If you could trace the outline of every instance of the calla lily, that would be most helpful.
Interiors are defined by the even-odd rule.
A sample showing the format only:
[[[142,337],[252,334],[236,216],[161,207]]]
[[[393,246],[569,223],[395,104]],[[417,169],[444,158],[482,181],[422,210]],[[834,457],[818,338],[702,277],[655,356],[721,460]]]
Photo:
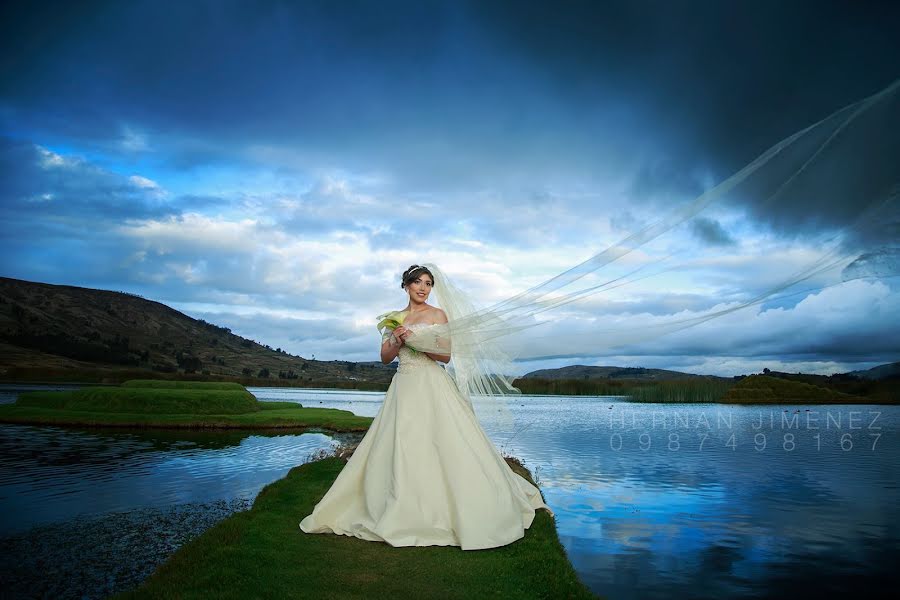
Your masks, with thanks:
[[[383,334],[385,329],[393,331],[402,324],[408,314],[408,311],[392,311],[378,316],[377,318],[379,321],[377,325],[378,330]],[[412,347],[406,346],[411,352],[417,352]]]
[[[378,330],[381,331],[386,328],[391,330],[395,329],[402,324],[408,313],[407,311],[392,311],[378,316],[377,318],[379,321],[377,325]]]

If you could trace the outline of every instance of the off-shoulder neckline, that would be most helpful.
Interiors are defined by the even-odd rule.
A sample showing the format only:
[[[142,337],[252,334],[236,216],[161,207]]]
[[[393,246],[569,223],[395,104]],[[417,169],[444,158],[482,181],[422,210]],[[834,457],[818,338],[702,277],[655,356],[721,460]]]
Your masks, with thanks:
[[[419,322],[421,323],[413,323],[409,325],[403,324],[403,326],[408,327],[413,327],[417,325],[438,325],[443,323],[425,323]],[[399,313],[407,313],[407,316],[412,313],[410,310],[406,309],[397,311]],[[416,311],[419,312],[425,312],[423,311]],[[435,306],[431,308],[436,308]]]

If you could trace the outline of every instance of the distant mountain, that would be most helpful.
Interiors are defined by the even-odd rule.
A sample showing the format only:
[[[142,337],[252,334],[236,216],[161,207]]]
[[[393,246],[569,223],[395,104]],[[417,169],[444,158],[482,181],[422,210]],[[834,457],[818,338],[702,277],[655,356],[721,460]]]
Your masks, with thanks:
[[[560,379],[610,379],[651,380],[660,381],[693,377],[708,377],[669,370],[658,369],[605,366],[574,365],[553,369],[545,369],[533,371],[523,376],[523,378]]]
[[[227,328],[193,318],[161,303],[128,293],[43,283],[0,277],[0,380],[40,379],[43,373],[54,380],[68,373],[133,371],[136,377],[142,371],[186,375],[193,374],[287,383],[357,384],[361,382],[387,384],[397,367],[376,362],[320,361],[310,360],[234,334]]]
[[[846,375],[850,375],[865,379],[881,380],[891,377],[900,377],[900,362],[895,362],[874,367],[867,370],[861,370],[848,372]]]

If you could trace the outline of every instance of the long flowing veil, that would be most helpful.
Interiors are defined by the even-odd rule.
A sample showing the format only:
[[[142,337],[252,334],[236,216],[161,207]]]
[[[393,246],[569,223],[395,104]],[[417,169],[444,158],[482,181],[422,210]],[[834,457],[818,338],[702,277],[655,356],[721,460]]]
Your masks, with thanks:
[[[483,313],[477,311],[468,296],[458,288],[434,262],[422,264],[431,271],[435,278],[433,291],[441,308],[445,311],[449,322],[445,325],[418,331],[420,335],[412,334],[415,341],[409,344],[416,349],[427,347],[446,347],[453,355],[448,368],[460,390],[469,395],[492,395],[518,392],[509,377],[512,357],[485,334],[495,327],[501,334],[510,328],[509,324],[490,311]],[[471,322],[476,315],[481,315],[477,329]]]
[[[432,262],[426,265],[433,271],[438,302],[448,314],[449,323],[422,329],[408,337],[408,344],[416,350],[441,353],[451,350],[454,377],[462,391],[478,398],[516,394],[509,367],[514,359],[586,354],[671,333],[762,302],[780,294],[788,294],[793,286],[835,270],[843,275],[828,286],[852,279],[893,277],[900,273],[900,217],[900,100],[900,79],[881,91],[844,107],[782,140],[717,185],[573,267],[533,287],[489,307],[477,308]],[[552,331],[526,337],[510,335],[553,322],[551,310],[647,277],[641,268],[615,278],[596,280],[578,289],[562,290],[648,243],[719,202],[732,202],[751,211],[769,211],[776,216],[782,211],[806,212],[812,220],[823,202],[850,207],[845,226],[833,228],[833,236],[823,243],[820,254],[789,276],[741,302],[694,317],[669,320],[637,329],[608,329],[601,338],[584,339],[562,352],[551,347]]]

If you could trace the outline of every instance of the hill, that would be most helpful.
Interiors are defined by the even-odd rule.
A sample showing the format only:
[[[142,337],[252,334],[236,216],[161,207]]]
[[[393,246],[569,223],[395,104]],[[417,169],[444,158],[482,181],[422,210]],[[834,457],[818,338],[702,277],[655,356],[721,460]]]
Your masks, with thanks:
[[[870,399],[844,393],[825,387],[818,386],[803,382],[765,375],[752,375],[744,378],[728,390],[721,401],[727,403],[776,403],[793,402],[819,404],[854,404],[858,403],[867,404],[872,402]]]
[[[900,377],[900,362],[895,362],[882,365],[866,370],[856,371],[852,371],[845,374],[857,377],[862,379],[879,380],[890,378],[895,378]]]
[[[885,374],[890,373],[890,364],[873,368],[867,371],[821,375],[772,371],[764,369],[762,375],[783,380],[804,383],[844,394],[868,398],[877,403],[900,403],[900,377],[891,375],[880,377],[871,376],[878,373]],[[854,373],[870,373],[869,377],[858,376]]]
[[[706,377],[668,370],[659,369],[606,366],[573,365],[554,369],[545,369],[533,371],[526,374],[521,378],[554,379],[577,379],[581,380],[604,379],[653,380],[658,381],[680,379],[695,377]]]
[[[397,367],[376,362],[320,361],[310,360],[234,334],[227,328],[193,318],[164,304],[129,293],[36,282],[0,277],[0,380],[13,381],[39,380],[114,381],[144,377],[190,377],[233,380],[249,385],[315,385],[385,389]]]

